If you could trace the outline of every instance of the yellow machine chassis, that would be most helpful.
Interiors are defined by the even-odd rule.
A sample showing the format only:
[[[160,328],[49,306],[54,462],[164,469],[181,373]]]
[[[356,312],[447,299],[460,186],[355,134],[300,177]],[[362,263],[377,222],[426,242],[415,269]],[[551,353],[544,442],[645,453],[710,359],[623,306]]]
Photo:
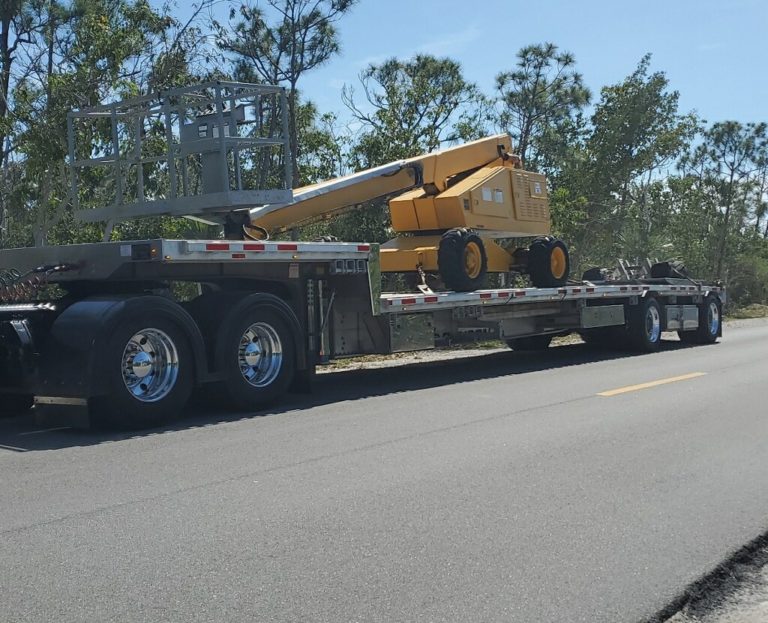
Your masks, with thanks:
[[[382,245],[380,249],[381,272],[416,272],[420,266],[425,272],[438,272],[438,252],[441,236],[437,235],[398,237]],[[486,238],[483,242],[487,257],[487,272],[506,272],[510,270],[511,257],[509,253],[494,241]]]

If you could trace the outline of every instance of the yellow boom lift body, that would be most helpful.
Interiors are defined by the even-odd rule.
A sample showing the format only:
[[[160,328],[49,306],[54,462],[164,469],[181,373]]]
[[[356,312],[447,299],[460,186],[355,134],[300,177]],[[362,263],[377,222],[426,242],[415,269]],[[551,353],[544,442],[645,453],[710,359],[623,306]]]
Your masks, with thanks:
[[[290,203],[258,207],[250,211],[251,225],[274,235],[295,227],[327,219],[378,198],[388,197],[392,228],[399,235],[381,247],[381,271],[421,274],[439,273],[446,287],[455,290],[471,290],[482,286],[486,271],[505,273],[513,269],[527,272],[537,286],[560,286],[567,278],[569,265],[567,249],[561,241],[550,237],[550,215],[545,176],[521,169],[519,158],[510,154],[509,135],[500,134],[443,150],[392,163],[295,190]],[[493,239],[541,236],[528,248],[509,252]]]

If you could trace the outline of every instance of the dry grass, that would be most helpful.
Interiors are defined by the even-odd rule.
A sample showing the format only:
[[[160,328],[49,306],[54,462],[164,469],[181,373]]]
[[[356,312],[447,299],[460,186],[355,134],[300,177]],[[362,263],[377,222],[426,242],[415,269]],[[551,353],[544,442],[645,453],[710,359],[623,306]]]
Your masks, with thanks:
[[[756,304],[752,304],[745,307],[738,308],[728,311],[725,318],[736,319],[743,319],[768,317],[768,305]]]

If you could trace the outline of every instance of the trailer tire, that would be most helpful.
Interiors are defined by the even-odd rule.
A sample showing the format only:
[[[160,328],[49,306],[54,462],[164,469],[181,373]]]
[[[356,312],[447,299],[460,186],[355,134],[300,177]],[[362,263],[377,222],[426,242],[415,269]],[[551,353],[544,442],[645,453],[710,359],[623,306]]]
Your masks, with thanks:
[[[655,352],[660,348],[661,340],[661,308],[655,298],[650,297],[641,299],[639,304],[630,309],[628,333],[629,341],[633,349],[642,352]]]
[[[682,331],[678,332],[681,342],[700,345],[711,344],[716,342],[721,333],[722,312],[719,298],[710,294],[704,300],[699,306],[699,325],[697,329],[693,331]]]
[[[561,240],[551,236],[534,239],[528,249],[527,259],[528,265],[527,270],[534,287],[559,287],[567,282],[570,270],[570,260],[567,245]]]
[[[459,292],[476,290],[483,287],[487,271],[487,254],[482,239],[476,234],[465,228],[455,228],[447,231],[442,235],[438,250],[438,268],[442,279],[447,289]]]
[[[194,360],[189,338],[183,328],[162,310],[146,309],[124,313],[118,325],[99,350],[97,368],[105,381],[107,392],[90,400],[91,424],[98,428],[119,429],[136,429],[157,426],[176,418],[189,399],[194,383]]]
[[[506,341],[507,345],[514,351],[540,351],[548,349],[554,336],[548,333],[547,335],[540,335],[517,338],[510,339]]]
[[[287,391],[293,380],[296,372],[296,352],[290,321],[275,307],[262,304],[256,304],[245,309],[237,308],[222,321],[220,337],[216,350],[216,369],[223,373],[223,384],[227,400],[232,407],[241,410],[249,410],[270,404]]]

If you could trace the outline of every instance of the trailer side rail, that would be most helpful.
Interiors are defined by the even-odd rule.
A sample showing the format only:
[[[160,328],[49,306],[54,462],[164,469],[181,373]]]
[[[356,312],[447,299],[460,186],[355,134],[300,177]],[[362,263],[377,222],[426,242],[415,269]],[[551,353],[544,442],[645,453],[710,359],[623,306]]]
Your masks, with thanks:
[[[429,294],[383,294],[381,298],[383,312],[387,313],[428,311],[450,308],[483,305],[505,305],[530,302],[620,298],[625,298],[629,296],[641,296],[647,293],[652,293],[662,296],[684,296],[716,294],[723,300],[725,293],[724,288],[707,284],[692,285],[681,280],[678,285],[664,284],[571,286],[559,288],[524,288],[481,290],[470,292],[437,292]]]

